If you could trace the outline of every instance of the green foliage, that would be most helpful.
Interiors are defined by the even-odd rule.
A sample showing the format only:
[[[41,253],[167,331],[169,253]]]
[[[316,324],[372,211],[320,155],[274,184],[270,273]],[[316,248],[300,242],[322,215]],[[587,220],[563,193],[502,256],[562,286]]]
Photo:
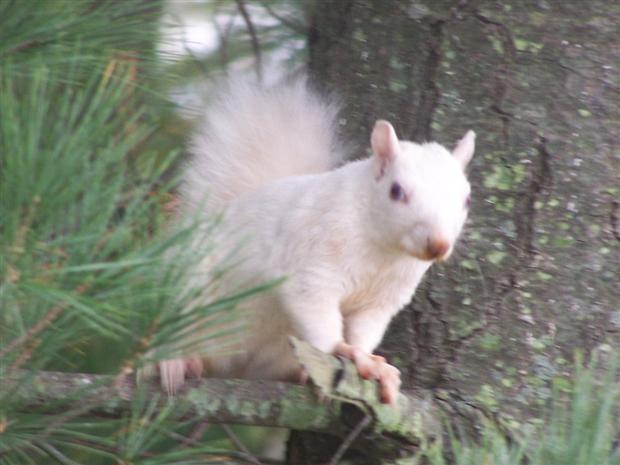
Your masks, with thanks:
[[[171,136],[163,126],[172,114],[163,95],[168,79],[154,53],[161,4],[151,1],[57,1],[37,2],[0,0],[0,277],[0,377],[9,372],[22,375],[17,385],[33,383],[29,370],[36,369],[111,373],[126,376],[145,364],[186,354],[198,347],[219,350],[234,336],[236,304],[261,289],[245,289],[215,301],[209,299],[209,290],[226,271],[218,270],[204,289],[189,289],[187,273],[211,252],[210,232],[217,222],[173,225],[168,206],[177,178],[171,173],[181,151],[165,148],[183,146],[179,137]],[[220,463],[225,451],[200,444],[189,447],[173,438],[187,436],[196,425],[168,421],[170,408],[155,410],[156,399],[137,398],[128,418],[85,418],[82,413],[102,401],[95,386],[85,386],[72,407],[63,406],[58,415],[42,415],[23,409],[12,389],[0,389],[0,464],[73,463]],[[199,226],[202,234],[191,234]]]
[[[2,168],[0,175],[1,228],[4,259],[2,293],[3,340],[10,343],[37,331],[6,354],[5,364],[35,363],[39,366],[66,366],[73,358],[82,359],[93,337],[110,347],[127,348],[127,342],[144,333],[163,307],[178,310],[181,301],[173,305],[172,297],[178,294],[178,271],[166,266],[165,255],[187,239],[188,231],[179,231],[165,237],[156,233],[165,220],[161,208],[172,185],[160,183],[161,176],[175,158],[175,153],[166,154],[145,175],[132,172],[132,167],[155,127],[143,117],[148,108],[144,94],[133,86],[135,64],[114,62],[118,50],[101,51],[101,61],[114,64],[105,70],[93,68],[88,76],[81,56],[69,57],[67,69],[48,66],[49,55],[34,55],[24,60],[10,58],[0,77],[0,104],[4,113],[0,125]],[[26,77],[14,73],[11,62],[19,62],[30,70]],[[179,263],[190,259],[175,251]],[[92,20],[98,26],[103,19],[96,15]],[[53,6],[48,14],[53,18],[56,10]],[[47,330],[55,337],[43,337]],[[58,350],[64,350],[62,360],[58,356]]]
[[[0,57],[3,69],[17,75],[27,77],[31,74],[33,61],[43,62],[50,67],[60,68],[63,75],[77,64],[84,66],[82,75],[88,75],[94,66],[100,70],[108,64],[103,58],[115,52],[127,54],[139,59],[151,57],[154,40],[158,37],[157,22],[161,6],[159,1],[142,1],[132,0],[121,2],[81,0],[58,0],[41,2],[37,1],[1,0],[0,5]]]
[[[550,465],[620,465],[620,388],[617,383],[618,371],[615,364],[608,370],[606,378],[602,380],[597,379],[597,374],[601,373],[601,368],[594,368],[594,362],[587,369],[578,360],[574,380],[571,384],[572,398],[563,400],[562,389],[555,389],[550,412],[544,419],[531,429],[526,438],[508,440],[505,434],[489,423],[483,429],[481,442],[476,444],[466,439],[451,434],[446,446],[440,443],[426,446],[419,460],[426,460],[429,465]]]

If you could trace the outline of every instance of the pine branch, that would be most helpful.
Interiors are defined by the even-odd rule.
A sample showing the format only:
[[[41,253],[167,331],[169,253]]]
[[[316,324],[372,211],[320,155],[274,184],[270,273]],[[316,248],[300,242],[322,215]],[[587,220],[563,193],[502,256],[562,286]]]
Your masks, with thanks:
[[[33,338],[52,323],[62,312],[66,306],[66,302],[62,302],[62,303],[55,305],[34,325],[23,335],[13,340],[0,350],[0,359]],[[78,295],[83,293],[89,286],[84,282],[75,289],[75,294]],[[29,358],[22,355],[12,366],[12,368],[17,368]],[[27,350],[25,353],[28,354]]]

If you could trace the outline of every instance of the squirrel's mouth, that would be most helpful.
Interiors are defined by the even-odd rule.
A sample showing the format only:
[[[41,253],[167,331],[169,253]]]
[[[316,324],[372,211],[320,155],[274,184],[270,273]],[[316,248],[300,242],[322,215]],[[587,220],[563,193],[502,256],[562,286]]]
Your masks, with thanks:
[[[448,252],[438,257],[433,259],[433,261],[438,262],[443,262],[447,260],[450,256],[451,255],[451,251],[448,251]]]
[[[449,257],[451,250],[451,246],[449,241],[441,237],[428,237],[426,247],[424,253],[426,260],[440,262],[445,260]]]
[[[437,255],[430,253],[426,250],[421,253],[419,252],[410,252],[410,255],[414,258],[424,261],[439,262],[443,262],[447,260],[451,254],[451,251],[441,255]]]
[[[433,240],[429,239],[427,242],[427,246],[421,251],[415,251],[409,252],[413,257],[425,261],[442,262],[448,259],[452,252],[452,248],[448,241],[435,239]]]

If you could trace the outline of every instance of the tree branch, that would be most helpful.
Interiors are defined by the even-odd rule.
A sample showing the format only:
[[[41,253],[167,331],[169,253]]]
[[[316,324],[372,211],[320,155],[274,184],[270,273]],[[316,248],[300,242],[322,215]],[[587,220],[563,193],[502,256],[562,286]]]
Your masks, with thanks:
[[[199,417],[205,422],[290,428],[296,430],[328,433],[343,438],[360,436],[353,446],[370,443],[382,450],[416,450],[422,435],[432,435],[438,431],[439,422],[436,407],[433,402],[418,394],[410,393],[400,396],[395,406],[378,403],[376,382],[361,379],[352,363],[325,354],[300,341],[294,341],[296,355],[310,376],[311,384],[305,386],[281,382],[214,379],[189,380],[183,390],[173,398],[163,396],[158,384],[152,383],[136,386],[132,379],[125,378],[119,381],[117,376],[19,370],[0,372],[0,397],[10,396],[20,412],[56,413],[78,408],[81,415],[119,417],[131,412],[132,402],[140,393],[158,401],[162,407],[175,403],[170,419],[183,420]],[[363,431],[354,431],[360,418],[369,417],[363,424]]]
[[[129,378],[118,382],[117,376],[56,372],[28,372],[21,370],[10,372],[0,378],[0,394],[10,393],[23,411],[33,411],[53,414],[66,409],[87,396],[92,404],[85,413],[108,417],[120,417],[131,410],[131,403],[137,396],[139,390],[144,390],[147,397],[152,398],[160,397],[162,407],[172,400],[176,405],[171,419],[182,420],[198,416],[211,423],[228,423],[295,428],[304,426],[300,423],[312,423],[320,430],[329,430],[338,420],[326,405],[319,405],[311,390],[303,386],[278,382],[213,379],[189,380],[179,394],[173,398],[164,398],[158,383],[147,383],[138,387]]]

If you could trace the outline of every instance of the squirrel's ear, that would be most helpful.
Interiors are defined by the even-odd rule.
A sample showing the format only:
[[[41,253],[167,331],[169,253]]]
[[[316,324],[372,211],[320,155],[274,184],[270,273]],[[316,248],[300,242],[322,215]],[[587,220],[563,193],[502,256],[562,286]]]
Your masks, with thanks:
[[[386,165],[395,158],[399,151],[399,142],[393,127],[388,121],[382,120],[378,120],[375,124],[371,136],[371,146],[374,153],[380,161],[381,171],[382,172]]]
[[[475,148],[475,141],[476,135],[474,131],[469,130],[465,135],[456,145],[453,151],[453,155],[459,162],[464,169],[468,164],[471,160],[473,156]]]

